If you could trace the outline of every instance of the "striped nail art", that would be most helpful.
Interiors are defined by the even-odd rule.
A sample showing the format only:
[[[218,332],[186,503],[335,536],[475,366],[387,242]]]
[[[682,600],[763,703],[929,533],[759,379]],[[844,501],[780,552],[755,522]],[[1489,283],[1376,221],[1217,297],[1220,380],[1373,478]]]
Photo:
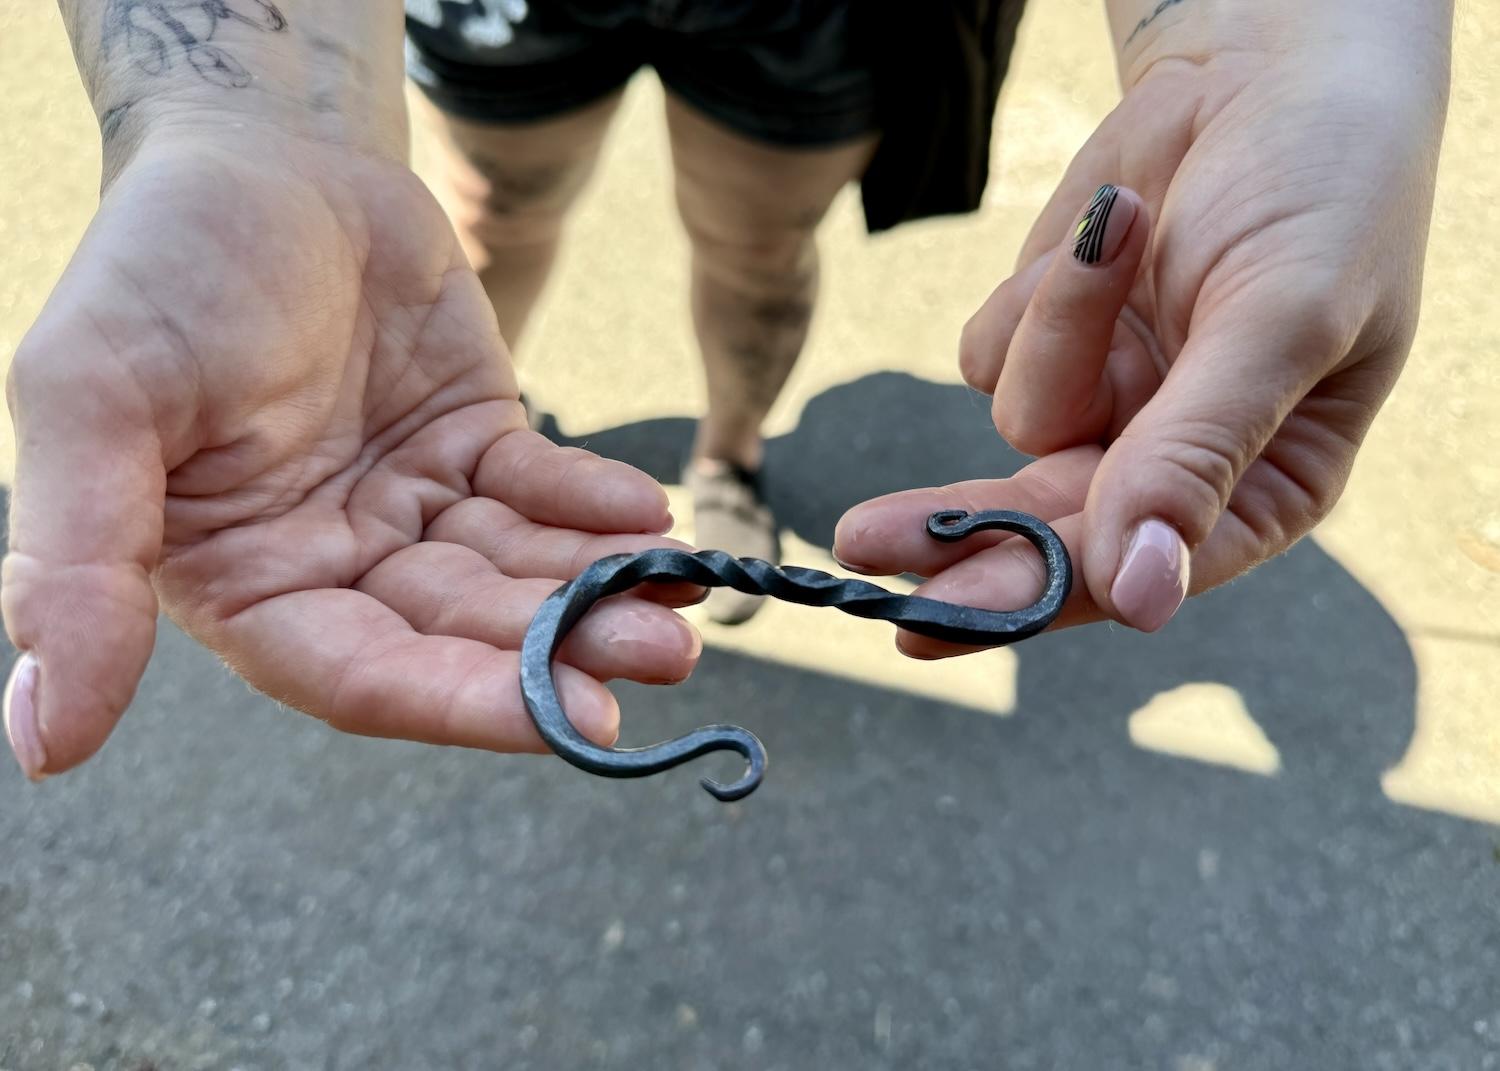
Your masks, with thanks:
[[[1100,260],[1105,232],[1109,217],[1119,194],[1119,188],[1112,184],[1104,184],[1098,188],[1079,223],[1074,235],[1073,256],[1084,264],[1095,264]]]

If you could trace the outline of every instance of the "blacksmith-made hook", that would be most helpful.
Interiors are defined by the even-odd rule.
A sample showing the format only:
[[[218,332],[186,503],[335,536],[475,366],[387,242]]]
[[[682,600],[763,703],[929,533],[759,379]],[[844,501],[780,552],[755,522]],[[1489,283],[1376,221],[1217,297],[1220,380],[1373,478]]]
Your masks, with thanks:
[[[710,725],[672,740],[641,748],[612,748],[596,745],[579,734],[562,709],[553,678],[551,661],[567,634],[596,602],[646,582],[683,581],[710,588],[723,586],[805,605],[834,607],[854,616],[888,621],[916,633],[943,641],[970,645],[1003,646],[1035,635],[1056,620],[1071,590],[1072,568],[1064,543],[1048,525],[1033,516],[1005,509],[970,514],[958,509],[932,513],[925,525],[931,538],[952,543],[980,531],[998,530],[1020,534],[1041,552],[1046,570],[1045,588],[1035,604],[1016,611],[989,611],[921,597],[894,594],[866,581],[841,579],[817,570],[792,566],[779,568],[756,558],[735,559],[723,551],[659,549],[602,558],[551,595],[538,610],[525,636],[521,660],[522,697],[541,735],[559,756],[583,770],[607,777],[638,777],[659,773],[712,751],[731,750],[743,755],[748,765],[744,776],[729,785],[703,778],[703,788],[722,801],[740,800],[756,789],[764,776],[767,752],[758,737],[735,725]]]

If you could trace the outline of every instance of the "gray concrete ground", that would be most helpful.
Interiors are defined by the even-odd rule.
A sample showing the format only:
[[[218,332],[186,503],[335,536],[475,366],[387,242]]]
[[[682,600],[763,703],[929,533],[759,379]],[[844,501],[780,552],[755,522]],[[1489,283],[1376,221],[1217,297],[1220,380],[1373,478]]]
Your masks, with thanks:
[[[1403,634],[1370,595],[1329,556],[1308,543],[1243,583],[1193,604],[1159,641],[1100,628],[1041,638],[1018,649],[1017,711],[1008,719],[713,649],[688,687],[624,690],[629,740],[643,742],[707,721],[738,717],[762,733],[773,755],[766,786],[742,805],[715,804],[686,770],[649,782],[597,781],[558,763],[343,738],[254,696],[184,637],[169,631],[133,714],[98,762],[34,791],[9,767],[0,772],[0,1067],[7,1068],[482,1068],[1115,1068],[1451,1071],[1500,1067],[1500,872],[1492,827],[1397,805],[1380,793],[1379,774],[1402,755],[1414,726],[1415,667]],[[777,500],[791,529],[825,547],[839,510],[871,492],[1013,465],[961,389],[890,374],[862,379],[811,400],[802,425],[772,446]],[[1202,678],[1230,683],[1282,755],[1274,779],[1154,754],[1130,745],[1125,718],[1154,694]],[[689,424],[665,419],[589,433],[592,445],[654,469],[677,458]],[[905,436],[845,449],[856,426],[899,397],[919,415]]]

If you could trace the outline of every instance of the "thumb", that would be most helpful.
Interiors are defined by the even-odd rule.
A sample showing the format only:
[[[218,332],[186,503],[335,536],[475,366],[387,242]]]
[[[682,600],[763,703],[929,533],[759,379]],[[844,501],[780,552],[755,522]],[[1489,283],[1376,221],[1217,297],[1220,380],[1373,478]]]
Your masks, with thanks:
[[[1305,357],[1322,350],[1315,316],[1286,313],[1281,319],[1248,311],[1244,317],[1227,312],[1197,326],[1162,385],[1107,450],[1091,484],[1085,508],[1084,578],[1096,603],[1118,621],[1148,632],[1164,627],[1192,589],[1191,555],[1214,531],[1244,470],[1260,455],[1292,409],[1318,378]],[[1221,583],[1226,577],[1203,578]]]
[[[10,542],[3,566],[3,613],[7,633],[21,653],[5,693],[4,720],[9,741],[25,773],[34,780],[72,768],[98,751],[132,698],[154,644],[157,602],[149,577],[161,550],[165,480],[163,458],[150,407],[138,386],[108,361],[91,360],[85,347],[36,345],[27,340],[18,351],[8,380],[8,399],[17,435],[17,470],[10,510]]]

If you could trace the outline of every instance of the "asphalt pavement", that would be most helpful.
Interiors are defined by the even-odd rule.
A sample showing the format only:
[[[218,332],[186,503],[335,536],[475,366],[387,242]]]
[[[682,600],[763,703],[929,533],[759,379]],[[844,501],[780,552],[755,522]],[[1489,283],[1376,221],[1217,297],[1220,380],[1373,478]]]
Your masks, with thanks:
[[[1494,827],[1395,804],[1380,791],[1380,774],[1402,757],[1413,731],[1417,673],[1405,638],[1379,604],[1328,555],[1309,542],[1245,580],[1193,604],[1156,640],[1104,626],[1045,636],[1018,647],[1017,710],[1007,718],[711,648],[690,684],[677,688],[622,687],[627,742],[649,742],[705,722],[741,719],[765,739],[772,757],[764,788],[742,804],[715,803],[687,769],[638,783],[598,780],[557,762],[347,738],[252,694],[204,651],[169,627],[136,704],[105,752],[77,773],[31,788],[9,764],[0,769],[0,1061],[4,1071],[232,1069],[991,1069],[1113,1068],[1469,1071],[1500,1066],[1500,868]],[[811,399],[797,429],[771,445],[771,486],[787,528],[825,548],[840,509],[880,489],[1014,465],[962,389],[889,374],[864,378]],[[1231,685],[1280,753],[1281,771],[1269,777],[1144,751],[1127,738],[1126,718],[1155,694],[1203,679]],[[589,432],[590,444],[654,470],[676,462],[688,422],[664,419]],[[894,441],[851,432],[897,398],[918,415]]]

